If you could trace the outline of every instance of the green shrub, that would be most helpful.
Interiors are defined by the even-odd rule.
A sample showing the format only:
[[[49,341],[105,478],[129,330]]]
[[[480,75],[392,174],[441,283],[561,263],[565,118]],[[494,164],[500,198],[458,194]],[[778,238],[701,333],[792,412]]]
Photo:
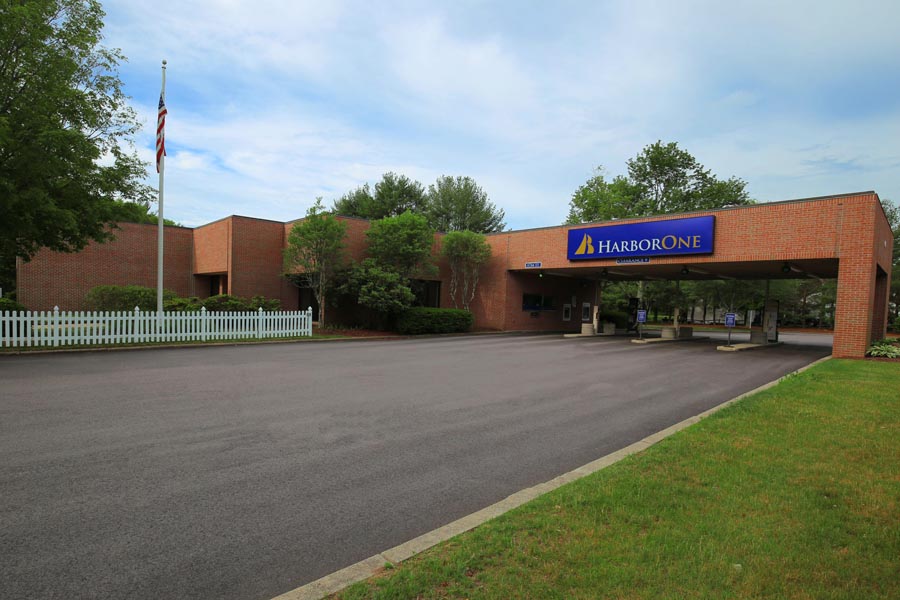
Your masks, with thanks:
[[[176,297],[164,301],[164,311],[169,312],[192,312],[199,311],[203,305],[201,300],[196,297],[183,298],[181,297]]]
[[[156,311],[157,289],[140,286],[126,286],[104,285],[92,288],[85,296],[86,304],[90,310],[103,311],[133,311],[135,307],[139,307],[142,311]],[[176,298],[175,292],[168,290],[163,290],[163,302]]]
[[[900,345],[895,344],[892,340],[885,339],[875,342],[866,352],[867,356],[875,357],[896,358],[900,358]]]
[[[242,298],[225,294],[213,296],[207,298],[202,301],[202,306],[211,312],[240,312],[252,310],[248,301]]]
[[[603,311],[598,313],[598,323],[611,322],[615,323],[616,328],[623,329],[628,328],[628,317],[627,313],[618,311]]]
[[[11,299],[7,298],[0,298],[0,312],[23,312],[27,310],[23,305],[18,303]]]
[[[281,310],[281,301],[278,299],[268,299],[263,296],[253,296],[248,303],[251,310],[257,310],[261,308],[265,311],[277,311]]]
[[[893,324],[893,331],[899,333],[900,333],[900,315],[898,315]]]
[[[397,331],[405,335],[450,333],[465,332],[472,328],[473,316],[471,312],[465,310],[416,307],[408,309],[401,314],[397,321]]]

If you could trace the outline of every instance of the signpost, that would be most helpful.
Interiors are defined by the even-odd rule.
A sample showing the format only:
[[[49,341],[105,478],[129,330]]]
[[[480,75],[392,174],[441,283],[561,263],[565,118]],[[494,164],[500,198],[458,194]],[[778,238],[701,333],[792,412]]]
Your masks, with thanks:
[[[728,330],[728,342],[727,344],[730,348],[731,344],[731,338],[732,330],[736,325],[736,313],[725,313],[725,325]]]
[[[639,335],[639,339],[642,339],[642,333],[643,325],[647,319],[647,310],[637,310],[637,319]]]

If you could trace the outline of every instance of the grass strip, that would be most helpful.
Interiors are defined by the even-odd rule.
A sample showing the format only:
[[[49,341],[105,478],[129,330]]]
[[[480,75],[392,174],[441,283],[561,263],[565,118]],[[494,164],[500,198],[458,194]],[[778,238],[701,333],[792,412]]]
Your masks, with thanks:
[[[900,598],[900,366],[890,363],[831,360],[725,409],[648,449],[600,472],[563,487],[399,565],[388,565],[380,575],[345,590],[335,597],[345,600],[368,598],[585,598],[645,599],[736,598],[856,599]]]

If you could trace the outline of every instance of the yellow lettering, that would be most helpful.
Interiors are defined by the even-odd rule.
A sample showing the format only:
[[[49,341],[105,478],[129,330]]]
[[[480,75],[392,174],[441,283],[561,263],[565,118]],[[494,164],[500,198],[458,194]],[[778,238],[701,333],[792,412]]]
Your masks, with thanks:
[[[693,248],[700,248],[700,235],[696,235],[694,236],[693,237]]]
[[[594,254],[594,248],[591,236],[585,234],[581,243],[579,247],[574,254],[578,255],[589,254]]]
[[[677,241],[675,235],[668,235],[662,238],[661,243],[662,247],[667,250],[674,249],[676,245]],[[667,240],[670,240],[669,244],[667,246]]]
[[[684,247],[689,248],[690,248],[689,240],[686,238],[679,237],[678,240],[678,248]]]

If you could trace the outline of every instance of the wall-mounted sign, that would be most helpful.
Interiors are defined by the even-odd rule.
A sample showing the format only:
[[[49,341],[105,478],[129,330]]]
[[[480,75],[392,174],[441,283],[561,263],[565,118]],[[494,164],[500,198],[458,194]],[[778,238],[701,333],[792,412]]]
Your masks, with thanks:
[[[646,263],[650,263],[650,258],[645,257],[641,258],[622,258],[616,260],[616,264],[629,264]]]
[[[708,254],[713,252],[715,216],[707,216],[596,227],[568,230],[567,256],[569,260],[593,260],[623,257],[640,257],[697,254]]]
[[[525,264],[525,268],[541,268],[542,266],[542,262],[528,262]]]

